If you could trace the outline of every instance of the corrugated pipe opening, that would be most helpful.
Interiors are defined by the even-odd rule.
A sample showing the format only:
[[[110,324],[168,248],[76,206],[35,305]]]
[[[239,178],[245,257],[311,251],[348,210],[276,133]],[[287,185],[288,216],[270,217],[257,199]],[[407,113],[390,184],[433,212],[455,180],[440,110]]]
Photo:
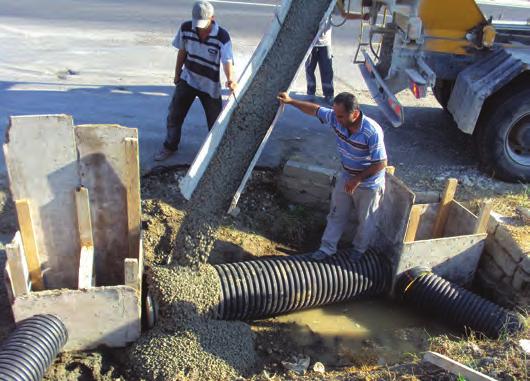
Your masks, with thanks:
[[[415,267],[402,274],[397,282],[396,294],[401,296],[404,302],[415,307],[419,310],[427,312],[437,317],[441,317],[445,321],[460,329],[469,328],[495,339],[504,333],[512,334],[524,329],[524,320],[520,314],[508,310],[438,276],[425,267]]]
[[[19,323],[16,328],[0,346],[0,380],[5,381],[37,381],[41,380],[48,367],[52,364],[55,358],[67,341],[68,337],[67,329],[59,318],[53,315],[36,315]]]
[[[381,295],[388,289],[391,279],[390,267],[386,259],[369,249],[360,260],[352,261],[347,251],[343,251],[323,261],[316,261],[305,255],[272,258],[235,263],[215,265],[221,282],[222,290],[221,300],[217,312],[217,318],[228,320],[243,320],[268,317],[289,312],[357,298]]]

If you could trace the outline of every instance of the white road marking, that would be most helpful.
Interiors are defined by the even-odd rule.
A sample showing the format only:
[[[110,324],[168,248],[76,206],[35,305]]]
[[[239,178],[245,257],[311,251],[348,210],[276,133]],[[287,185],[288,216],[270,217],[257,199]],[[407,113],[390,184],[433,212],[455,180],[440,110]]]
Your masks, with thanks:
[[[229,4],[248,5],[260,6],[269,7],[275,7],[278,5],[274,4],[261,3],[247,2],[238,1],[220,0],[209,0],[210,2],[215,3],[225,3]]]

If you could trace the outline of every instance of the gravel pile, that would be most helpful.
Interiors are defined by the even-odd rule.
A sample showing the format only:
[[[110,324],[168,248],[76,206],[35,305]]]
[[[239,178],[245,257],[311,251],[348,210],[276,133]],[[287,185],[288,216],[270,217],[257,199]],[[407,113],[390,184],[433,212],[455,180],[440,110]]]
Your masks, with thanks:
[[[273,120],[279,107],[278,92],[287,90],[303,60],[318,29],[323,16],[331,1],[327,0],[293,0],[283,24],[276,39],[245,93],[239,100],[220,144],[191,198],[186,209],[186,215],[177,237],[177,242],[173,255],[173,260],[181,264],[194,266],[206,262],[215,242],[215,233],[220,223],[220,217],[225,214],[236,191],[249,165]]]
[[[159,316],[155,327],[140,338],[130,349],[129,357],[133,372],[136,377],[149,380],[231,380],[252,371],[256,362],[256,355],[250,326],[242,322],[217,321],[210,318],[218,303],[221,292],[218,275],[211,265],[201,265],[198,271],[182,267],[154,267],[147,272],[148,281],[152,295],[157,300],[159,307]]]

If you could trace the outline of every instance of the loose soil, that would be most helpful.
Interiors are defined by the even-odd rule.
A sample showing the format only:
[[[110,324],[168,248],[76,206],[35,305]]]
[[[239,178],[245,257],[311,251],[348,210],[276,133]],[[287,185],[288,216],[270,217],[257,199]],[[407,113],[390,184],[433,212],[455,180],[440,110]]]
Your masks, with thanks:
[[[211,263],[230,262],[272,255],[284,255],[307,251],[316,248],[326,220],[321,213],[291,204],[282,198],[276,188],[278,173],[269,171],[255,171],[240,204],[241,213],[237,217],[223,216],[210,259]],[[363,344],[363,350],[358,353],[341,353],[343,363],[325,364],[325,373],[318,373],[311,370],[315,361],[320,361],[318,339],[309,347],[300,347],[290,336],[299,326],[274,319],[267,319],[253,323],[254,345],[257,356],[256,368],[247,379],[256,380],[392,380],[396,379],[423,380],[456,380],[457,378],[434,367],[422,364],[420,353],[404,353],[397,362],[381,363],[379,358],[387,349],[369,341]],[[528,330],[519,337],[489,340],[472,336],[469,340],[456,334],[431,336],[421,327],[411,327],[406,330],[407,338],[421,350],[435,350],[486,373],[504,380],[527,379],[529,364],[518,344],[518,339],[530,337]],[[185,173],[185,169],[174,169],[144,177],[142,181],[142,203],[144,227],[146,233],[144,242],[146,266],[153,268],[164,264],[175,245],[177,229],[183,218],[184,201],[178,190],[178,181]],[[129,358],[130,352],[111,350],[67,353],[59,356],[46,375],[46,380],[134,380],[143,374],[133,367]],[[509,190],[495,195],[493,207],[518,221],[514,208],[527,202],[527,195]],[[14,211],[4,188],[0,224],[5,234],[14,232]],[[304,376],[285,370],[281,361],[292,361],[292,356],[310,354],[310,368]],[[186,342],[193,348],[204,348],[203,337],[189,330],[178,338],[180,344]],[[471,207],[476,204],[475,194],[465,192],[466,187],[460,187],[456,198],[464,201]],[[7,305],[2,305],[1,326],[5,333],[12,327]],[[173,333],[170,338],[160,333],[156,345],[166,345],[169,353],[175,346]],[[188,373],[184,372],[175,379],[196,379],[203,375],[189,368]],[[157,358],[180,370],[183,365],[175,364],[174,350],[171,356]],[[144,337],[136,346],[147,345],[156,332]],[[249,329],[245,323],[236,323],[235,331]],[[443,189],[443,181],[432,179],[433,185]],[[213,332],[222,332],[214,324],[207,326]],[[414,189],[421,189],[425,184],[408,184]],[[0,296],[0,302],[5,303],[5,297]],[[212,356],[207,361],[218,361]],[[522,230],[528,228],[521,223]]]

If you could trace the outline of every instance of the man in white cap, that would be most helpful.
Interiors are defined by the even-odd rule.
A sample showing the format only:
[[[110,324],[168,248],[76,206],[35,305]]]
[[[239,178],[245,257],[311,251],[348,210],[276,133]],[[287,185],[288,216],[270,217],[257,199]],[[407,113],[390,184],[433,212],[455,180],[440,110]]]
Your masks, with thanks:
[[[195,1],[192,12],[192,20],[183,23],[173,41],[173,46],[178,49],[174,81],[176,88],[169,109],[167,120],[167,134],[161,150],[154,158],[158,161],[164,160],[177,151],[180,141],[183,122],[194,100],[198,97],[205,111],[208,128],[210,130],[222,109],[220,74],[221,64],[226,77],[226,86],[231,92],[238,86],[234,78],[232,43],[228,32],[217,24],[214,18],[214,9],[211,3],[207,1]]]

